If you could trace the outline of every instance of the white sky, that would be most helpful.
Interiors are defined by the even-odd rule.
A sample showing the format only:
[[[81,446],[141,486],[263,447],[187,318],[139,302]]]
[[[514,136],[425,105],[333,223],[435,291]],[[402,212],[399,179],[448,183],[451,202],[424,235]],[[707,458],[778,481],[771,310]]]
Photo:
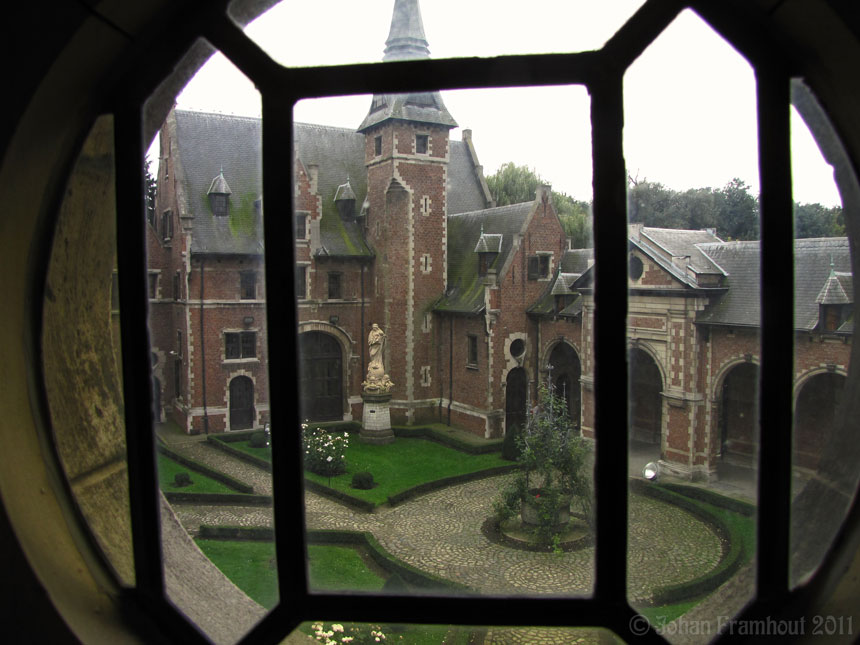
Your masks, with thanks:
[[[680,190],[696,187],[719,187],[738,176],[758,191],[754,73],[745,60],[692,12],[684,12],[629,69],[625,79],[624,151],[630,174]],[[556,189],[583,200],[591,200],[591,175],[589,97],[582,86],[502,90],[443,91],[446,106],[462,128],[471,128],[477,152],[487,176],[508,160],[533,168]],[[421,8],[425,32],[433,58],[596,50],[638,9],[643,0],[530,0],[524,8],[521,0],[423,0]],[[306,66],[379,61],[388,33],[394,0],[315,0],[311,2],[284,1],[249,26],[246,32],[277,60],[285,65]],[[177,99],[178,108],[260,116],[260,101],[252,83],[218,53],[205,65]],[[799,116],[792,114],[792,155],[795,201],[840,204],[832,174]],[[299,121],[354,128],[361,122],[371,104],[369,95],[305,101],[296,106],[295,118]],[[453,140],[461,138],[459,127],[451,132]]]

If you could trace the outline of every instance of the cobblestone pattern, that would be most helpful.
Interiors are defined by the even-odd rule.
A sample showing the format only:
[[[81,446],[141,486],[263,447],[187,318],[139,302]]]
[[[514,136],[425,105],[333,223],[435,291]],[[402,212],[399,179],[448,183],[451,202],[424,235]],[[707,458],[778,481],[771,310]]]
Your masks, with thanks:
[[[372,514],[359,513],[326,498],[310,493],[305,496],[308,527],[370,531],[389,552],[408,563],[430,573],[465,584],[488,594],[555,594],[586,595],[592,593],[594,552],[592,547],[561,555],[527,552],[492,544],[481,534],[479,518],[487,517],[505,476],[485,479],[427,494],[402,505]],[[631,528],[629,538],[629,579],[631,599],[644,602],[655,587],[692,579],[718,564],[722,550],[719,538],[703,523],[682,510],[639,496],[631,496]],[[176,514],[190,532],[195,533],[200,524],[218,524],[248,526],[272,526],[271,510],[266,508],[184,505],[176,505]]]
[[[235,458],[221,450],[212,446],[206,442],[196,441],[180,444],[172,443],[171,448],[175,451],[187,457],[253,486],[255,494],[264,495],[272,495],[271,473],[255,466]]]
[[[603,642],[607,642],[606,638],[601,639],[601,631],[589,629],[539,628],[494,628],[487,631],[484,641],[484,645],[598,645]]]

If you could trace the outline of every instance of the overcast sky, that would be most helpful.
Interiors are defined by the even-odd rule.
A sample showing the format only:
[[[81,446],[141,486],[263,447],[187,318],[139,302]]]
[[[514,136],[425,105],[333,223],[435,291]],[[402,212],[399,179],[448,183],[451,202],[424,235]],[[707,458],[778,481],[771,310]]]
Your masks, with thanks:
[[[738,176],[758,191],[754,76],[748,63],[692,12],[684,12],[629,69],[625,77],[625,156],[630,175],[681,190],[696,187],[719,187]],[[591,200],[589,96],[582,87],[563,87],[442,92],[445,104],[461,128],[471,128],[478,156],[487,175],[509,160],[535,169],[554,189],[584,200]],[[508,0],[423,0],[420,7],[432,58],[597,50],[638,8],[643,0],[530,0],[525,4]],[[291,67],[381,61],[394,0],[315,0],[311,3],[286,0],[248,26],[247,33],[280,62]],[[260,99],[252,84],[218,53],[198,74],[177,99],[178,108],[260,116]],[[791,123],[795,201],[840,204],[831,171],[796,112]],[[304,101],[296,106],[296,121],[356,128],[369,109],[370,96]],[[452,139],[461,138],[459,127],[452,131]]]

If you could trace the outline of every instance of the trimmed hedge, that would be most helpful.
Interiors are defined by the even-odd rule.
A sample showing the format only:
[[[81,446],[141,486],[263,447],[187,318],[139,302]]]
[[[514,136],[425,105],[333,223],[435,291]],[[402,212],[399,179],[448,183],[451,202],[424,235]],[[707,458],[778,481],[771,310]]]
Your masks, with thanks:
[[[208,435],[207,441],[217,448],[241,460],[272,473],[272,467],[269,461],[255,456],[233,447],[228,444],[241,441],[249,440],[250,433],[244,432],[237,432],[228,434]],[[238,437],[243,434],[245,437]]]
[[[461,440],[454,436],[449,435],[431,426],[392,426],[392,430],[396,437],[411,438],[422,438],[439,443],[468,454],[486,454],[494,452],[500,452],[502,448],[502,439],[487,440],[486,443],[474,444]]]
[[[372,534],[368,532],[341,530],[310,530],[306,533],[309,544],[324,544],[328,545],[345,544],[364,546],[373,560],[381,567],[390,574],[399,576],[406,582],[414,587],[420,588],[423,594],[432,591],[449,592],[453,590],[463,592],[468,592],[472,591],[468,586],[424,572],[400,560],[385,550]]]
[[[185,504],[223,505],[240,506],[272,506],[272,497],[267,495],[244,494],[198,493],[172,492],[164,491],[165,498],[171,503]]]
[[[254,494],[253,487],[220,471],[214,469],[206,465],[186,457],[174,451],[163,444],[159,444],[157,447],[158,452],[183,465],[190,469],[201,473],[241,493],[248,494]]]
[[[713,514],[707,506],[712,506],[736,512],[721,505],[702,501],[699,495],[687,497],[684,493],[690,490],[701,490],[694,487],[655,484],[633,479],[630,485],[638,492],[681,508],[710,525],[728,546],[716,567],[710,571],[692,580],[676,584],[657,587],[653,593],[651,605],[668,605],[703,596],[715,590],[730,578],[748,559],[750,554],[745,552],[742,536],[738,535],[719,517]],[[708,499],[721,498],[725,500],[730,499],[708,491]]]
[[[712,505],[721,508],[746,516],[754,516],[756,512],[756,506],[748,502],[724,496],[713,491],[703,488],[670,483],[660,483],[660,487],[687,497],[693,498]]]
[[[305,489],[340,502],[357,510],[370,513],[377,507],[373,502],[367,501],[351,495],[345,492],[337,490],[305,478],[304,481]]]
[[[457,484],[481,479],[510,472],[519,468],[517,464],[510,464],[496,467],[484,470],[447,477],[432,481],[423,483],[395,494],[388,497],[388,503],[393,506],[422,494]]]
[[[270,527],[223,526],[207,525],[200,525],[199,531],[197,537],[205,539],[263,541],[270,541],[274,540],[274,528]]]

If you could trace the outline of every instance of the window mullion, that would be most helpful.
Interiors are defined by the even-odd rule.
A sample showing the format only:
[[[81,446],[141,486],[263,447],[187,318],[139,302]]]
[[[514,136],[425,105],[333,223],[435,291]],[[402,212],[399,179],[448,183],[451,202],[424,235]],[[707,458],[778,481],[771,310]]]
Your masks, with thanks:
[[[595,453],[596,509],[596,572],[595,595],[599,600],[624,602],[626,592],[627,512],[627,407],[626,344],[627,278],[625,256],[627,244],[625,168],[622,143],[623,109],[622,75],[618,73],[605,76],[590,83],[593,157],[595,267],[595,309],[593,322],[596,444]]]
[[[295,261],[295,244],[283,240],[293,240],[294,232],[291,215],[294,211],[293,190],[279,190],[285,179],[293,177],[292,154],[284,152],[293,150],[292,101],[264,94],[262,98],[263,116],[262,145],[264,202],[268,216],[264,216],[264,248],[278,250],[265,257],[267,329],[273,331],[267,335],[272,428],[272,460],[273,508],[280,603],[290,614],[288,622],[297,624],[302,618],[307,600],[305,525],[303,485],[303,467],[300,445],[301,411],[297,405],[277,405],[277,402],[296,401],[296,377],[298,370],[297,327],[297,317],[294,273]],[[288,330],[278,334],[274,330]]]
[[[759,406],[760,448],[758,500],[768,500],[758,505],[758,528],[757,585],[759,599],[776,598],[788,591],[792,424],[792,394],[794,315],[793,244],[790,145],[790,78],[784,71],[758,68],[757,73],[757,90],[761,200],[761,343],[762,361]]]

